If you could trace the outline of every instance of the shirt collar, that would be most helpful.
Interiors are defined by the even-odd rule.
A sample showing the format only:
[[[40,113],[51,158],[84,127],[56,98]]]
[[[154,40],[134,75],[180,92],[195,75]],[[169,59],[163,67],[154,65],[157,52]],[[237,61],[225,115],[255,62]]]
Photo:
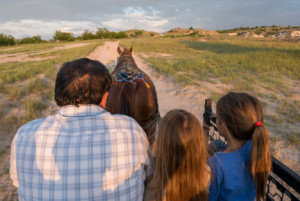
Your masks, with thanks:
[[[91,116],[98,115],[102,113],[106,112],[103,108],[97,105],[92,105],[93,104],[89,105],[79,105],[78,107],[74,105],[70,105],[64,106],[59,109],[58,114],[62,115],[63,116],[74,116],[72,117],[81,116]]]

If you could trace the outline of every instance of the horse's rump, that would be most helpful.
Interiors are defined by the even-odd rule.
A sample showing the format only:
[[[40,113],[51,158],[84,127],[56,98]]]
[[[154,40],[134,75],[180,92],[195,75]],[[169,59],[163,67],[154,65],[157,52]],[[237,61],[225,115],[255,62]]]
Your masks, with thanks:
[[[123,52],[118,48],[119,56],[117,65],[111,75],[112,77],[112,83],[107,100],[106,105],[106,109],[113,114],[123,114],[131,117],[135,119],[147,134],[150,144],[152,144],[154,140],[154,135],[156,128],[157,122],[159,121],[160,117],[158,106],[157,96],[154,84],[147,74],[137,67],[131,55],[132,49],[128,50],[125,48]]]
[[[135,98],[135,92],[137,84],[133,82],[127,82],[122,85],[121,84],[121,88],[118,99],[118,104],[119,102],[118,109],[119,113],[122,114],[133,117],[135,116],[134,112]]]

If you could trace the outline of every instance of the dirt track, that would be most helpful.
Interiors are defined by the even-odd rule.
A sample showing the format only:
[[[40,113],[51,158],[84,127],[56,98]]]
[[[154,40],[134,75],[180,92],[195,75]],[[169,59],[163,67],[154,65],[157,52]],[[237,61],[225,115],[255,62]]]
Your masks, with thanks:
[[[179,85],[175,83],[173,79],[165,76],[153,71],[144,61],[142,58],[147,56],[144,54],[135,54],[133,48],[133,56],[138,67],[148,74],[154,83],[156,88],[159,104],[159,109],[162,116],[167,112],[172,109],[179,108],[187,110],[195,114],[200,119],[202,119],[202,115],[204,110],[203,105],[205,97],[199,93],[199,90],[195,87],[191,87],[183,88]],[[118,55],[117,50],[118,45],[118,41],[114,42],[107,42],[102,46],[100,46],[93,51],[87,58],[98,60],[104,64],[104,65],[108,65],[112,63],[116,63]],[[168,54],[164,56],[169,56]]]

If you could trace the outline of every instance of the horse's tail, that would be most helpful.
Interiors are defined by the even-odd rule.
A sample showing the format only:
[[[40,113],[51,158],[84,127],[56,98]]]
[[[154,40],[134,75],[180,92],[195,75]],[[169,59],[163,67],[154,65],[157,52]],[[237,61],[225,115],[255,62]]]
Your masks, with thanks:
[[[135,97],[136,83],[130,82],[128,82],[123,85],[122,84],[121,90],[118,97],[119,101],[118,100],[119,104],[118,108],[119,112],[118,113],[133,117],[134,119],[134,109],[131,107],[134,107],[135,103]]]

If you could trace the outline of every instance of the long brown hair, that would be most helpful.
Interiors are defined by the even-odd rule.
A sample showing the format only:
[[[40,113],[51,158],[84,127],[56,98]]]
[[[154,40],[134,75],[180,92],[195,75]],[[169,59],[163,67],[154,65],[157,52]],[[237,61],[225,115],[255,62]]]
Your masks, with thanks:
[[[174,201],[178,200],[182,201],[195,200],[207,200],[208,196],[207,185],[210,174],[207,164],[208,153],[207,150],[206,138],[203,132],[202,127],[198,119],[192,114],[186,111],[177,109],[169,112],[162,118],[158,128],[157,139],[155,146],[156,164],[156,168],[152,182],[150,185],[153,185],[158,195],[157,200],[162,200],[165,195],[166,201]]]
[[[217,111],[217,117],[226,127],[230,133],[235,139],[240,140],[252,140],[252,144],[250,160],[250,170],[252,174],[255,186],[256,192],[256,196],[257,200],[265,200],[265,193],[267,180],[269,173],[271,169],[271,158],[269,152],[268,135],[267,131],[264,126],[253,126],[257,122],[263,122],[263,112],[261,103],[254,97],[246,93],[241,93],[231,92],[220,99],[217,103],[216,109]]]

